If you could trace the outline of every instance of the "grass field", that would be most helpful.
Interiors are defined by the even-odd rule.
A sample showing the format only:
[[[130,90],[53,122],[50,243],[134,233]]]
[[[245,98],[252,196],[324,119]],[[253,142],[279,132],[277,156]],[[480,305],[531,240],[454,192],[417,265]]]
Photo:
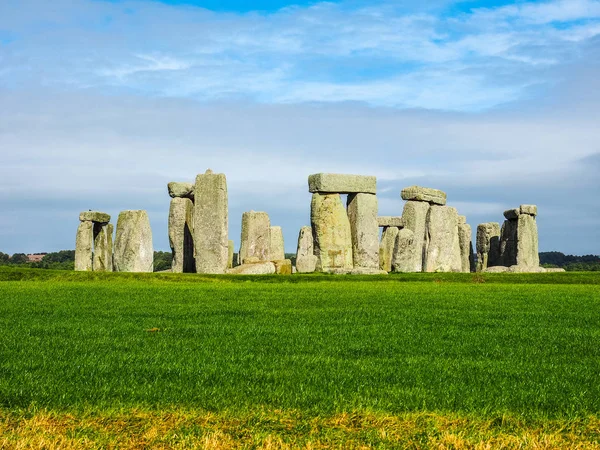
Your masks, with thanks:
[[[371,277],[338,276],[240,277],[163,274],[102,274],[3,268],[0,273],[0,448],[30,447],[84,448],[109,447],[120,441],[122,447],[279,447],[376,446],[468,448],[472,447],[543,448],[565,447],[600,448],[600,275],[595,273],[523,274],[418,274]]]

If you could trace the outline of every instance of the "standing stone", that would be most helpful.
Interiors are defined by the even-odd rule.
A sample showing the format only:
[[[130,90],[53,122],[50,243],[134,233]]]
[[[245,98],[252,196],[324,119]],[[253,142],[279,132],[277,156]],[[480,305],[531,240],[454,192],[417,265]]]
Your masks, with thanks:
[[[228,245],[228,269],[229,269],[233,268],[234,252],[234,245],[235,245],[233,240],[229,240]]]
[[[109,246],[108,229],[108,224],[102,223],[94,223],[93,227],[94,239],[94,249],[92,270],[94,271],[103,272],[112,271],[112,250]]]
[[[239,254],[239,263],[243,264],[246,259],[251,258],[258,258],[258,261],[270,261],[271,229],[269,215],[265,212],[248,211],[243,213],[242,218],[242,223],[241,240]]]
[[[535,216],[527,214],[521,214],[518,219],[517,232],[517,265],[530,268],[539,268],[538,237],[538,231]]]
[[[500,237],[499,253],[500,253],[498,265],[509,267],[517,264],[517,240],[518,218],[510,219],[505,220],[502,226]],[[490,261],[487,266],[495,266]]]
[[[353,269],[351,228],[347,213],[339,194],[322,194],[316,193],[312,195],[311,210],[311,220],[314,242],[314,249],[317,260],[316,271],[325,272],[337,269]]]
[[[75,265],[75,271],[92,271],[92,259],[93,253],[92,249],[93,243],[93,230],[94,226],[92,221],[83,221],[79,224],[76,236]]]
[[[114,254],[114,270],[118,272],[153,272],[153,252],[152,233],[147,212],[143,210],[126,210],[119,214],[116,231]]]
[[[172,272],[177,273],[191,273],[195,272],[194,248],[193,231],[193,220],[194,206],[192,201],[189,198],[175,197],[171,199],[168,226],[169,243],[171,248],[173,257],[172,262]]]
[[[108,261],[109,263],[107,267],[107,271],[112,272],[114,269],[114,263],[113,248],[114,250],[113,242],[114,228],[113,224],[108,223],[110,224],[107,224],[107,243],[108,241],[107,249],[108,257],[109,255]]]
[[[404,207],[403,216],[404,227],[412,231],[414,235],[413,242],[414,251],[410,253],[413,255],[412,270],[407,270],[407,272],[422,272],[426,246],[426,233],[428,212],[430,208],[429,203],[418,201],[407,201]]]
[[[456,209],[452,207],[434,205],[429,209],[428,224],[428,242],[426,255],[424,263],[424,268],[425,272],[461,272],[462,268],[460,243],[458,233],[458,214]]]
[[[490,222],[488,223],[483,223],[478,225],[477,229],[476,240],[477,261],[476,272],[483,272],[489,267],[500,265],[500,225],[496,222]]]
[[[378,205],[377,196],[373,194],[358,193],[356,194],[349,194],[347,200],[347,213],[349,218],[351,229],[353,257],[353,263],[355,268],[366,268],[379,269],[379,236]]]
[[[392,269],[392,263],[394,251],[396,243],[396,239],[399,232],[399,228],[391,226],[389,227],[385,227],[382,233],[382,236],[379,248],[379,268],[389,273]]]
[[[404,228],[405,229],[400,229],[397,235],[392,260],[392,270],[395,272],[413,272],[414,264],[415,255],[414,257],[415,248],[413,244],[414,238],[414,234],[411,230]]]
[[[269,259],[272,261],[276,261],[285,260],[284,240],[281,226],[270,226],[270,248]]]
[[[315,271],[317,260],[317,258],[314,254],[314,243],[312,229],[310,226],[303,226],[299,233],[296,260],[296,268],[298,273],[311,273]]]
[[[210,169],[204,174],[199,174],[196,179],[194,193],[194,237],[196,268],[197,273],[214,274],[224,273],[228,263],[228,199],[226,178],[224,174],[214,174]]]
[[[472,242],[472,230],[470,225],[465,223],[458,223],[458,230],[460,250],[461,262],[461,271],[467,273],[471,271]]]

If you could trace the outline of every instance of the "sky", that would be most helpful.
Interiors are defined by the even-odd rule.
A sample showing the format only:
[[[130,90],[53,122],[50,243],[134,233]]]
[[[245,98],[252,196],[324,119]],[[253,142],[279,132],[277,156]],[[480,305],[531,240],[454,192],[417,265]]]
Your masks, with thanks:
[[[110,212],[116,225],[119,210],[146,209],[150,216],[155,250],[169,250],[167,226],[169,204],[168,181],[192,181],[208,168],[228,176],[230,237],[239,248],[241,213],[251,210],[269,212],[272,224],[283,226],[286,250],[294,253],[299,229],[310,222],[309,174],[323,172],[377,175],[380,215],[402,215],[401,189],[413,184],[442,189],[475,230],[478,223],[503,220],[503,211],[524,204],[537,204],[540,250],[600,255],[600,0],[486,1],[341,0],[336,2],[151,0],[0,0],[0,251],[11,254],[74,249],[79,212],[90,209]]]

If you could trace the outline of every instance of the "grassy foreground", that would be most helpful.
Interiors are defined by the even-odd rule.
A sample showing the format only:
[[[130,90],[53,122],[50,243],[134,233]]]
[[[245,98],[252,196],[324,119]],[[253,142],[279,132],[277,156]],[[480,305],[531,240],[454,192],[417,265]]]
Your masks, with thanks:
[[[600,426],[600,274],[427,274],[369,277],[296,276],[292,277],[219,277],[167,274],[106,274],[0,269],[0,448],[21,448],[174,447],[347,447],[375,446],[470,448],[480,446],[516,448],[598,448]]]

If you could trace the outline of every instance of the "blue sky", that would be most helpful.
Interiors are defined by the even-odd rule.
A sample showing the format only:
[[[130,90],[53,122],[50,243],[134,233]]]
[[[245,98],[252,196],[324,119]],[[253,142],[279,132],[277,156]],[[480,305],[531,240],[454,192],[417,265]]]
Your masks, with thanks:
[[[502,210],[524,203],[539,204],[540,249],[600,254],[600,126],[600,0],[501,1],[393,1],[283,2],[103,0],[2,0],[0,8],[0,250],[9,253],[72,249],[79,210],[102,209],[116,216],[121,209],[148,209],[158,249],[168,249],[166,182],[191,180],[208,167],[227,174],[230,190],[231,238],[239,242],[241,212],[252,209],[269,211],[273,223],[283,226],[288,252],[294,248],[299,228],[308,222],[310,196],[305,183],[309,174],[324,171],[378,175],[381,214],[401,214],[400,189],[415,183],[443,189],[473,227],[484,221],[502,221]]]

